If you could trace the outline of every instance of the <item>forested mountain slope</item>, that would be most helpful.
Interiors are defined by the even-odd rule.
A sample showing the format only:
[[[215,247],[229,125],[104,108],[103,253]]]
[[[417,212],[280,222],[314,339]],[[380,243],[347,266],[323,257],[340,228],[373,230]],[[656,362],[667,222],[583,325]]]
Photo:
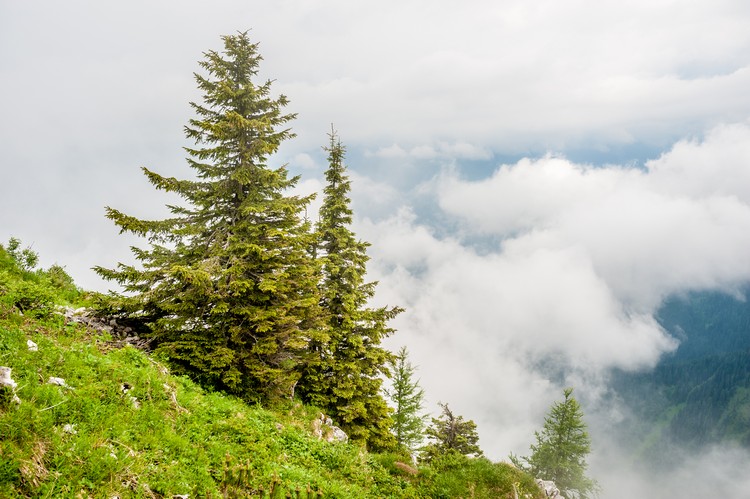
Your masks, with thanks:
[[[664,328],[681,341],[676,351],[664,357],[652,372],[633,374],[617,373],[614,383],[615,388],[636,417],[628,423],[627,433],[637,436],[640,443],[639,454],[656,462],[670,463],[673,448],[697,449],[703,446],[723,442],[732,442],[750,448],[750,303],[743,298],[748,295],[748,289],[744,289],[742,298],[716,292],[702,292],[669,299],[660,309],[657,318]]]

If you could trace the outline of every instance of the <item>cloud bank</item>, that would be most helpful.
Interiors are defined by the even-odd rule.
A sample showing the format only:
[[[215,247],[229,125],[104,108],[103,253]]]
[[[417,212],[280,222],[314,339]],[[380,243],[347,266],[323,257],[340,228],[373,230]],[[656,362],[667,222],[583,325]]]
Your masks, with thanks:
[[[613,446],[606,433],[616,431],[618,413],[628,408],[610,406],[606,382],[610,369],[645,370],[678,345],[656,322],[653,315],[665,297],[690,290],[717,289],[731,293],[750,280],[750,125],[718,126],[700,140],[684,140],[643,168],[581,165],[553,155],[500,166],[490,178],[470,182],[453,173],[445,173],[430,184],[443,214],[459,221],[461,233],[439,238],[427,219],[419,219],[408,207],[379,222],[362,221],[358,230],[365,239],[373,241],[371,273],[380,280],[380,301],[405,306],[393,344],[408,344],[433,403],[439,399],[478,423],[486,454],[501,459],[510,451],[524,454],[549,405],[560,396],[562,386],[573,385],[596,419],[594,441]]]

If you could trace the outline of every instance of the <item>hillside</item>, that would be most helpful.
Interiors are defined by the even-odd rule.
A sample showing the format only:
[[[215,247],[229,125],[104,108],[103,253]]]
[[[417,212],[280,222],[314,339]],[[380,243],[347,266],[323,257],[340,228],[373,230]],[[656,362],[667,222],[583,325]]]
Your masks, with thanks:
[[[188,379],[171,375],[163,359],[154,358],[112,333],[71,320],[73,309],[93,305],[97,296],[79,290],[60,266],[35,271],[35,254],[10,244],[7,251],[0,245],[0,364],[7,379],[0,393],[0,497],[324,497],[328,498],[513,497],[515,487],[520,497],[542,497],[532,478],[507,464],[453,456],[416,469],[398,462],[409,460],[403,455],[369,453],[358,445],[325,439],[333,429],[320,422],[320,410],[292,400],[274,407],[249,406],[238,398],[205,390]]]
[[[652,372],[637,374],[620,374],[616,379],[615,387],[628,405],[634,410],[636,421],[632,421],[630,431],[641,442],[639,453],[653,462],[671,464],[675,454],[671,451],[676,447],[694,450],[707,445],[730,442],[750,449],[750,303],[718,292],[703,292],[670,299],[661,308],[658,314],[659,323],[681,342],[676,351],[662,359]]]

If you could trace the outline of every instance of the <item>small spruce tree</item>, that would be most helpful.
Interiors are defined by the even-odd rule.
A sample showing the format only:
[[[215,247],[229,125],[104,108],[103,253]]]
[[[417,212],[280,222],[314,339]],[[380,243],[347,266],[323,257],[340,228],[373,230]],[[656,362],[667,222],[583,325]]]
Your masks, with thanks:
[[[424,399],[424,391],[419,385],[419,381],[414,379],[415,367],[409,362],[407,349],[404,345],[389,363],[391,374],[391,388],[385,392],[390,399],[394,410],[392,417],[393,423],[391,428],[398,444],[413,452],[418,448],[424,439],[425,423],[426,416],[422,414]]]
[[[288,178],[286,167],[270,168],[266,161],[292,133],[286,125],[295,115],[281,112],[288,102],[285,96],[271,97],[271,82],[255,83],[261,57],[246,33],[223,37],[224,51],[208,51],[200,65],[207,75],[195,75],[204,102],[191,104],[197,116],[185,127],[186,136],[196,142],[196,148],[185,148],[195,180],[168,178],[143,168],[148,180],[157,188],[180,195],[185,204],[169,207],[173,216],[163,220],[142,220],[107,207],[107,216],[124,231],[149,238],[149,249],[132,248],[143,268],[120,264],[114,269],[94,268],[102,277],[119,282],[128,294],[115,297],[110,305],[122,315],[140,321],[149,327],[158,352],[166,354],[177,372],[193,375],[201,381],[254,401],[290,396],[298,376],[296,368],[304,359],[308,342],[316,336],[319,317],[317,279],[314,263],[307,253],[312,233],[301,216],[311,198],[286,195],[299,178]]]
[[[530,457],[519,458],[512,455],[511,460],[516,466],[541,479],[553,481],[564,496],[583,499],[590,498],[598,492],[599,487],[596,481],[587,477],[585,473],[587,468],[586,457],[591,451],[591,441],[586,429],[581,406],[572,395],[573,389],[567,388],[563,390],[564,400],[553,405],[545,419],[544,426],[541,432],[535,432],[536,443],[529,446],[532,452]]]
[[[317,238],[314,252],[320,263],[322,276],[320,281],[321,307],[327,320],[327,335],[309,343],[311,359],[303,368],[298,390],[304,399],[326,411],[347,433],[352,440],[365,442],[371,449],[385,449],[394,446],[393,436],[390,432],[390,410],[381,393],[382,376],[387,373],[387,363],[391,355],[379,345],[382,340],[394,331],[386,323],[403,310],[397,307],[370,308],[366,305],[374,295],[376,282],[365,282],[368,243],[357,240],[351,228],[353,214],[349,199],[350,183],[344,162],[345,149],[332,129],[329,146],[324,148],[328,153],[328,167],[325,173],[326,184],[316,232]]]
[[[432,424],[426,429],[426,434],[432,442],[423,448],[422,458],[428,462],[438,457],[454,452],[466,456],[482,457],[483,453],[478,444],[479,439],[476,425],[472,419],[467,421],[461,416],[457,416],[452,412],[447,404],[438,403],[442,410],[442,415],[438,418],[432,418]]]

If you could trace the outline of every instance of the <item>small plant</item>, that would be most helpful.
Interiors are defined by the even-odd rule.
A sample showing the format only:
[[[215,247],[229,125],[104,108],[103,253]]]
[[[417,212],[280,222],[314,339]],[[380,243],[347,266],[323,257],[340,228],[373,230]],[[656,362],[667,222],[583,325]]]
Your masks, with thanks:
[[[6,251],[20,267],[29,272],[37,266],[39,259],[39,255],[28,247],[21,249],[21,241],[15,237],[11,237],[6,246]]]
[[[19,311],[37,318],[44,318],[49,317],[54,308],[54,295],[47,287],[42,284],[31,281],[21,280],[13,283],[9,286],[6,292],[5,301],[9,304],[16,307]]]

